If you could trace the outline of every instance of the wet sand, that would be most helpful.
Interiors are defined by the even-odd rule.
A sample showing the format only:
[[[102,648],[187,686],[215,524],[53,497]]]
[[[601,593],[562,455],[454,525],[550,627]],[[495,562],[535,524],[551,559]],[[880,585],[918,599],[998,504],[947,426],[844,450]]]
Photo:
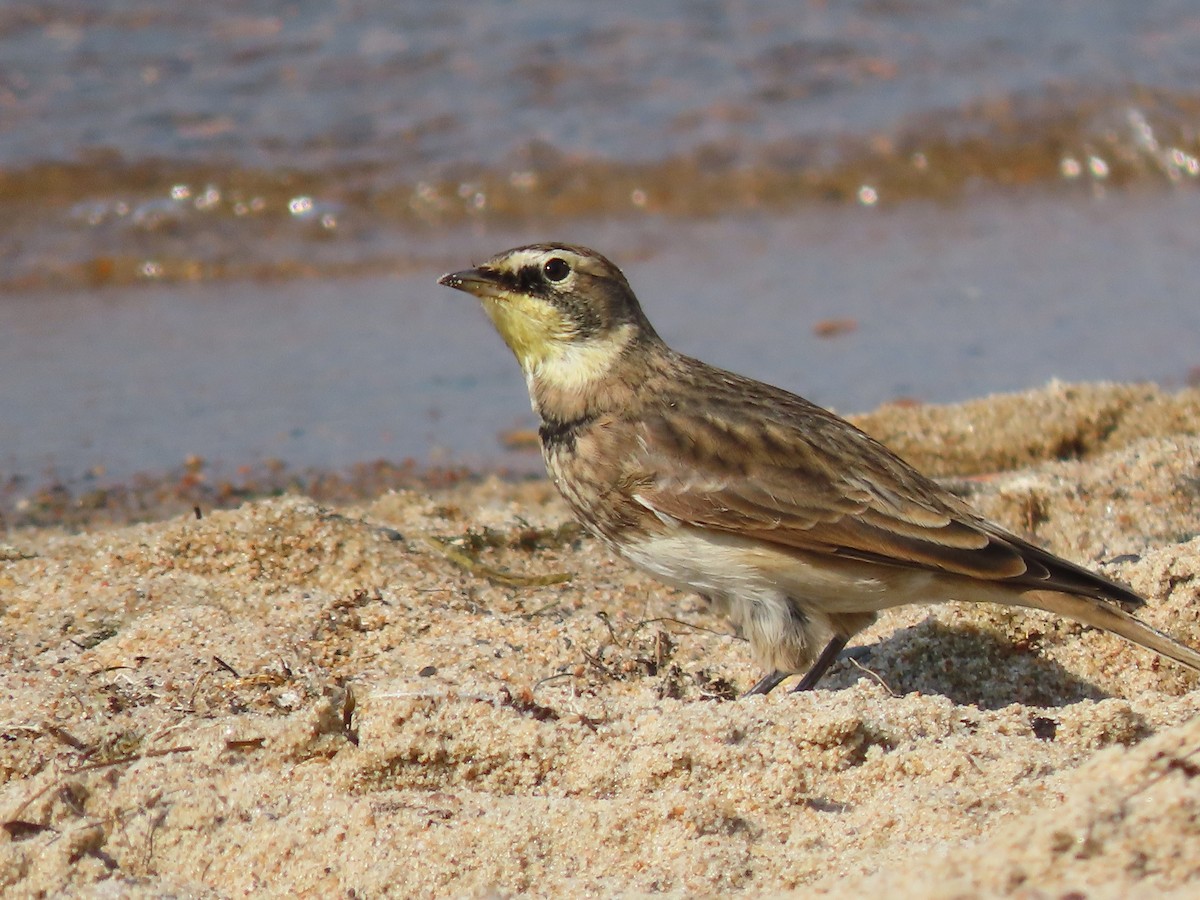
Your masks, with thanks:
[[[1200,693],[1194,676],[1116,638],[1035,613],[957,606],[895,610],[860,638],[867,655],[838,665],[817,692],[731,701],[758,677],[744,645],[698,601],[635,573],[577,530],[547,483],[490,480],[438,490],[392,492],[361,503],[323,506],[297,495],[126,527],[12,529],[0,541],[0,781],[0,890],[16,895],[235,896],[619,895],[1026,896],[1194,895],[1200,886]],[[1124,580],[1149,598],[1144,620],[1200,647],[1200,390],[1171,394],[1146,386],[1052,384],[1042,390],[945,407],[888,406],[859,421],[930,471],[946,476],[986,514],[1061,553]]]

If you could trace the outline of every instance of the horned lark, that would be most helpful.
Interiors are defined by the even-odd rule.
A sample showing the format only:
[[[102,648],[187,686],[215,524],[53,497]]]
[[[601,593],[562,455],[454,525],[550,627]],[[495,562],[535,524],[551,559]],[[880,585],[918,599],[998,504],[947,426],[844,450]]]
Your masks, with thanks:
[[[805,673],[795,690],[812,689],[854,634],[872,622],[880,610],[898,605],[952,600],[997,603],[1050,611],[1119,635],[1199,672],[1200,654],[1135,619],[1127,612],[1145,602],[1127,588],[1051,554],[983,519],[961,501],[848,422],[792,393],[705,364],[670,349],[652,328],[621,270],[586,247],[542,243],[507,251],[472,269],[445,275],[439,283],[476,295],[525,373],[549,475],[581,523],[619,555],[671,585],[700,592],[748,639],[755,658],[768,672],[748,693],[768,693],[790,674]]]

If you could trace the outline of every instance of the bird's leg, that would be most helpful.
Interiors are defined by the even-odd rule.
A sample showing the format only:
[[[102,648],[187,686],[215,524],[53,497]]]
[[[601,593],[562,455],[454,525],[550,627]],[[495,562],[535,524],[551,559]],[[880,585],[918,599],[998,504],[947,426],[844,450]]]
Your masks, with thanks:
[[[775,670],[765,676],[742,696],[743,699],[750,696],[767,694],[793,673]]]
[[[792,689],[792,693],[805,691],[813,689],[824,674],[836,660],[847,644],[848,638],[840,635],[835,635],[829,642],[816,660],[797,685]]]
[[[799,692],[813,689],[824,674],[838,658],[848,642],[848,637],[838,635],[832,638],[810,668],[791,692]],[[793,673],[775,670],[765,676],[743,695],[743,698],[755,695],[766,695]]]

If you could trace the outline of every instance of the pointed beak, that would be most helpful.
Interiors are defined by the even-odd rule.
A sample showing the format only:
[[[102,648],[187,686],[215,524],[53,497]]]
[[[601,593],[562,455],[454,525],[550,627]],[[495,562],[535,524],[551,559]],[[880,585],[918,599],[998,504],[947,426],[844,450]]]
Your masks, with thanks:
[[[474,268],[444,275],[438,280],[439,284],[469,293],[478,297],[489,296],[497,296],[500,290],[495,273],[483,268]]]

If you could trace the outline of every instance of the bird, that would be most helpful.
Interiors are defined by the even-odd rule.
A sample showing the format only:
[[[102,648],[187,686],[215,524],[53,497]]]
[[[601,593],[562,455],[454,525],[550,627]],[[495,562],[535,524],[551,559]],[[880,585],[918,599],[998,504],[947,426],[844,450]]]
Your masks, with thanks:
[[[622,270],[593,249],[564,243],[538,243],[507,250],[470,269],[443,275],[438,283],[476,296],[525,375],[547,473],[579,522],[616,554],[670,586],[698,593],[748,641],[754,660],[766,673],[744,696],[767,694],[791,675],[801,675],[794,691],[812,690],[854,636],[890,607],[948,601],[983,602],[1042,610],[1111,632],[1199,673],[1200,654],[1130,614],[1146,602],[1128,587],[1053,554],[983,518],[961,499],[840,416],[789,391],[706,364],[672,349],[654,330]]]

